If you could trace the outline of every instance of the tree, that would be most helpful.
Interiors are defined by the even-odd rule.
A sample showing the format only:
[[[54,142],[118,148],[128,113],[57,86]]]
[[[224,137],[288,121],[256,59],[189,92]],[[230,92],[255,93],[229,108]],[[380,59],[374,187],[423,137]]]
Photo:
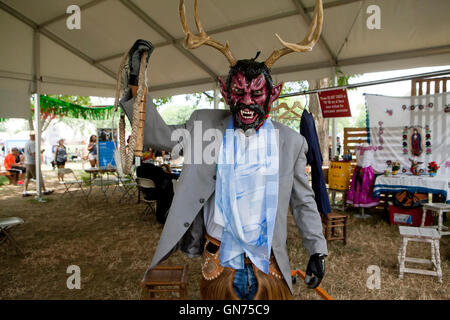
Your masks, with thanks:
[[[161,116],[167,124],[171,125],[182,124],[186,122],[190,117],[192,113],[196,108],[196,107],[188,105],[174,105],[176,106],[171,106],[167,108],[164,108],[160,113]]]
[[[83,106],[88,106],[92,103],[90,97],[86,96],[80,96],[58,95],[47,95],[50,97],[63,101]],[[57,115],[50,112],[40,112],[40,121],[41,127],[40,134],[42,134],[54,120],[57,120]],[[35,107],[34,94],[31,99],[31,105],[33,118],[34,120],[34,111]],[[29,124],[30,128],[34,128],[34,124],[31,120]]]

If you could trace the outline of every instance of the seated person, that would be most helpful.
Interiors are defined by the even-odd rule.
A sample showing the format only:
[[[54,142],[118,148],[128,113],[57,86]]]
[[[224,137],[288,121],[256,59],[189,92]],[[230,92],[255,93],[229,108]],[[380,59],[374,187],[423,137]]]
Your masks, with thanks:
[[[20,153],[19,152],[18,148],[13,148],[11,149],[11,153],[10,153],[5,157],[4,162],[5,170],[10,172],[10,177],[9,175],[10,182],[11,184],[16,185],[17,185],[18,181],[23,179],[23,176],[26,170],[26,169],[21,161]]]
[[[147,200],[157,200],[157,205],[156,218],[159,223],[164,224],[174,195],[172,179],[176,179],[176,176],[170,173],[170,166],[169,169],[156,166],[150,163],[142,163],[142,165],[137,168],[137,177],[142,178],[151,179],[155,184],[155,188],[143,188],[144,198]]]

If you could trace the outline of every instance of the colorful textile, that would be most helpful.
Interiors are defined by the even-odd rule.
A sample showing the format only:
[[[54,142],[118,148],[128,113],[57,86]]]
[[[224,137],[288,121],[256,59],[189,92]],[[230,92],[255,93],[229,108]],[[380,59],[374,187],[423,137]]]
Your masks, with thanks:
[[[399,174],[395,176],[379,176],[376,178],[373,195],[379,197],[380,193],[391,192],[398,192],[404,190],[412,192],[424,193],[441,194],[446,199],[446,203],[450,203],[450,176],[445,177],[443,176],[439,176],[432,177],[425,175],[419,176],[415,176],[411,174]]]
[[[224,228],[221,240],[220,261],[223,266],[238,269],[244,269],[244,252],[258,269],[267,274],[269,270],[269,263],[278,199],[278,164],[279,160],[277,134],[271,121],[267,118],[259,130],[248,136],[234,129],[233,120],[230,119],[219,153],[215,196],[215,212],[214,219],[216,223]]]
[[[351,185],[349,190],[347,194],[347,203],[351,204],[355,207],[361,207],[366,208],[375,206],[379,204],[379,198],[372,197],[375,180],[374,169],[370,166],[362,168],[364,167],[357,166],[354,170]]]

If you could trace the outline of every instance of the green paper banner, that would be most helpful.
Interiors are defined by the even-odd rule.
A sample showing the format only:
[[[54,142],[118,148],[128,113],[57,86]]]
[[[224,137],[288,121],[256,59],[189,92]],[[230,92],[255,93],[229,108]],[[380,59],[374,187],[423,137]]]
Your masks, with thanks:
[[[107,120],[111,118],[113,113],[113,106],[81,106],[63,101],[53,98],[47,96],[41,95],[40,100],[41,112],[44,113],[55,114],[53,115],[89,120]]]

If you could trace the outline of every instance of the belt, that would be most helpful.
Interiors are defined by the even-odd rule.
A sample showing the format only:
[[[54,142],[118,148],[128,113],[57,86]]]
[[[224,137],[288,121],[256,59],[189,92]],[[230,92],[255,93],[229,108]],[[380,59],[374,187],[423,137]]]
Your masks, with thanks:
[[[220,244],[222,243],[218,240],[206,234],[205,236],[206,238],[209,242],[206,247],[206,250],[211,253],[214,254],[220,249]],[[244,264],[252,264],[252,262],[245,252],[244,255]]]

